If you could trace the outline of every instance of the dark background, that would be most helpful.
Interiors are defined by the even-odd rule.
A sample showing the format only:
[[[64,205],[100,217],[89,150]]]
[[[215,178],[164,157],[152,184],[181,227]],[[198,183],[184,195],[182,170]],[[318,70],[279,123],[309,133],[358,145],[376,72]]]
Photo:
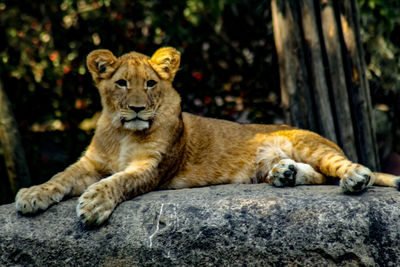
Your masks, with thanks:
[[[98,93],[85,66],[86,55],[94,49],[107,48],[118,56],[131,51],[135,51],[150,55],[161,46],[173,46],[182,52],[181,67],[173,85],[182,96],[183,110],[202,115],[244,122],[271,123],[283,123],[280,101],[279,75],[273,37],[270,1],[224,0],[188,0],[94,1],[86,0],[40,1],[27,1],[0,1],[0,78],[11,102],[23,141],[33,184],[42,183],[77,159],[88,144],[93,132],[95,119],[101,109]],[[400,92],[400,6],[396,0],[359,0],[362,34],[372,99],[376,118],[381,161],[395,158],[400,150],[399,136]],[[7,184],[7,176],[0,146],[0,184]],[[383,164],[384,170],[395,172],[392,168]]]

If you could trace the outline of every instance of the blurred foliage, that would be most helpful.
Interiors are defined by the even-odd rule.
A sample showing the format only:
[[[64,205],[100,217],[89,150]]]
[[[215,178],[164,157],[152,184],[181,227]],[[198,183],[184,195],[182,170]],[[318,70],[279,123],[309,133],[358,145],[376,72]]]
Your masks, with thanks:
[[[279,76],[273,38],[270,7],[270,0],[140,0],[136,1],[118,0],[6,1],[0,0],[0,52],[0,77],[11,101],[21,131],[33,182],[42,183],[77,159],[89,142],[93,131],[92,117],[96,117],[101,107],[98,93],[85,66],[86,55],[94,49],[107,48],[118,56],[133,50],[149,55],[161,46],[173,46],[182,52],[182,65],[173,85],[182,96],[183,110],[198,114],[245,122],[282,123],[279,94]],[[400,6],[396,4],[397,0],[359,0],[361,12],[362,34],[365,47],[373,99],[383,117],[393,118],[399,93]],[[0,176],[5,168],[0,164]]]
[[[400,142],[396,141],[400,139],[400,120],[399,116],[400,112],[400,6],[398,0],[359,0],[362,30],[361,34],[365,49],[365,55],[367,66],[367,73],[371,91],[372,101],[375,106],[378,139],[380,142],[381,154],[383,158],[392,151],[400,152]]]

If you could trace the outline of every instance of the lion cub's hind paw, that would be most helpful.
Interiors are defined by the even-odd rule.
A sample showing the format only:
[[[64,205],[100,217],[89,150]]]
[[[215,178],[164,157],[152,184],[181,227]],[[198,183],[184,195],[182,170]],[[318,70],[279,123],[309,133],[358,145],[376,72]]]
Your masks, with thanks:
[[[278,187],[289,186],[295,186],[296,182],[297,168],[297,163],[294,161],[290,159],[283,159],[273,166],[271,170],[268,174],[267,178],[270,183]]]
[[[360,165],[356,165],[355,167],[346,172],[340,182],[340,185],[344,193],[358,193],[364,191],[368,187],[374,183],[375,177],[373,173],[369,169],[365,167]]]

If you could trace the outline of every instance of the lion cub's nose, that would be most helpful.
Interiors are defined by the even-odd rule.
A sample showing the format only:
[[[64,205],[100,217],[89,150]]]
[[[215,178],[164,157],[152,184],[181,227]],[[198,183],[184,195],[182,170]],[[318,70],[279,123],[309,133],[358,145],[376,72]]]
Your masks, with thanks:
[[[145,107],[145,106],[129,106],[129,108],[137,113],[138,113],[146,108]]]

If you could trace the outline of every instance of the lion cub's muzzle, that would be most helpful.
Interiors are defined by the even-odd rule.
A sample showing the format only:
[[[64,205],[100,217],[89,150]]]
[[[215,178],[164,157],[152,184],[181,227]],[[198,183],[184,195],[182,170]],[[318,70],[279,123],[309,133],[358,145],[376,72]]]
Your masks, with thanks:
[[[129,111],[127,110],[121,111],[120,121],[122,125],[126,128],[131,130],[138,131],[144,130],[150,128],[153,118],[148,111],[147,113],[146,111],[146,107],[143,107],[129,106]]]

